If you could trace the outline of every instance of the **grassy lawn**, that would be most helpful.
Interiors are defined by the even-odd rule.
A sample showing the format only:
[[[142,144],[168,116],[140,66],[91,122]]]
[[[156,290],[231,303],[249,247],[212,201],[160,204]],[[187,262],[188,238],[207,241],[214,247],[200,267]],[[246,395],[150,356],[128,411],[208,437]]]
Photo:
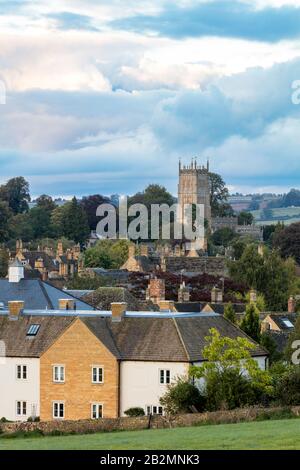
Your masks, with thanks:
[[[281,449],[300,449],[299,419],[288,419],[235,424],[217,425],[209,425],[197,427],[167,429],[93,434],[88,435],[49,437],[21,438],[0,438],[0,450],[89,450],[131,450],[135,449],[150,450],[167,449],[165,450],[214,449],[224,450],[229,449],[268,449],[272,450]]]

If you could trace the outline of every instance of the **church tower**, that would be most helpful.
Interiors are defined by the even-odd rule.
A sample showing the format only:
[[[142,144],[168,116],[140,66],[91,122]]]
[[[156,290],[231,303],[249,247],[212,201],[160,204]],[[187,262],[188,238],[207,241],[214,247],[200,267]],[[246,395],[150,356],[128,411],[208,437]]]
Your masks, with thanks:
[[[209,161],[206,166],[199,166],[196,159],[192,159],[191,165],[182,165],[179,161],[179,174],[178,197],[178,202],[183,209],[185,204],[200,204],[204,205],[204,216],[207,221],[209,226],[211,226],[211,214],[210,193],[209,170]]]

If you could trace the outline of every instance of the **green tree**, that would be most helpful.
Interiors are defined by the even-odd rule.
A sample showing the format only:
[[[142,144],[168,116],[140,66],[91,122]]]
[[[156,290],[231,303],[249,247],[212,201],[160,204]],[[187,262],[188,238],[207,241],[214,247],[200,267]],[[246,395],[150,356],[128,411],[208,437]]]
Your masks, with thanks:
[[[9,220],[11,215],[7,202],[3,201],[0,200],[0,243],[1,243],[7,240],[9,236]]]
[[[192,366],[190,369],[190,375],[197,379],[204,379],[209,409],[219,409],[221,408],[230,409],[241,406],[255,403],[258,399],[258,397],[264,394],[269,395],[273,394],[272,380],[270,374],[266,371],[261,370],[257,362],[251,356],[251,352],[256,348],[255,344],[245,338],[239,337],[234,339],[223,336],[214,328],[209,330],[210,335],[205,338],[206,344],[202,352],[203,358],[206,360],[199,366]]]
[[[119,269],[125,262],[128,257],[128,253],[129,241],[127,240],[99,240],[95,246],[87,249],[85,253],[85,267],[102,267],[106,269]]]
[[[28,213],[24,213],[22,214],[18,214],[11,217],[9,225],[10,238],[15,240],[17,239],[21,239],[26,242],[31,241],[34,237],[34,233],[33,229],[31,225],[30,218]]]
[[[212,234],[211,239],[214,245],[228,247],[231,243],[236,237],[236,235],[234,231],[228,227],[224,227],[217,230]]]
[[[7,252],[8,251],[3,248],[0,248],[0,278],[2,278],[6,277],[8,270],[8,265],[9,257]]]
[[[292,257],[296,260],[299,265],[300,261],[300,223],[295,223],[288,226],[282,230],[279,230],[274,234],[273,241],[274,246],[278,247],[282,256],[285,258]]]
[[[253,216],[250,212],[243,211],[239,213],[238,218],[238,224],[241,225],[252,225],[254,221],[254,217]]]
[[[290,259],[284,261],[276,250],[264,250],[264,256],[259,255],[256,244],[252,244],[246,247],[240,259],[236,261],[229,262],[229,269],[231,278],[238,282],[242,282],[250,288],[254,288],[260,293],[264,295],[267,309],[274,311],[280,311],[286,309],[288,298],[293,292],[292,291],[295,285],[295,263]]]
[[[129,198],[128,203],[129,206],[136,203],[143,204],[149,209],[152,204],[166,204],[170,207],[174,202],[174,197],[167,191],[165,187],[155,184],[151,184],[142,192],[137,193],[133,196]]]
[[[255,341],[258,342],[260,341],[260,326],[259,315],[258,311],[256,307],[253,303],[249,304],[248,304],[246,308],[246,312],[243,318],[240,326],[243,331],[250,337]]]
[[[261,334],[260,343],[262,347],[268,351],[270,364],[272,364],[275,362],[280,360],[282,355],[278,351],[276,343],[272,336],[269,333],[265,332]]]
[[[224,317],[231,322],[235,324],[237,323],[237,319],[235,311],[233,306],[231,302],[229,302],[225,307],[224,313]]]
[[[71,202],[66,203],[63,207],[63,234],[66,238],[74,240],[77,243],[84,243],[88,237],[89,233],[89,228],[86,214],[83,209],[74,196]]]
[[[205,404],[205,398],[201,394],[198,388],[193,385],[190,381],[183,377],[179,377],[176,381],[168,386],[167,391],[160,399],[160,404],[164,407],[164,411],[169,415],[173,415],[181,413],[190,413],[195,407],[199,412],[204,410]]]
[[[296,406],[300,405],[300,367],[296,366],[291,370],[283,375],[282,375],[275,388],[275,397],[280,400],[281,404],[285,406]]]
[[[43,194],[36,199],[36,206],[45,210],[49,213],[50,213],[57,207],[51,196],[50,196]]]
[[[81,201],[81,205],[83,208],[86,214],[88,219],[88,223],[91,231],[96,229],[98,221],[99,223],[100,218],[96,216],[97,209],[99,206],[105,203],[110,203],[110,199],[101,195],[97,194],[96,195],[92,195],[87,197],[83,197]]]
[[[229,192],[224,181],[220,175],[215,173],[209,173],[210,187],[210,195],[212,214],[213,217],[219,217],[233,216],[234,212],[232,208],[228,203]]]
[[[11,178],[5,185],[0,186],[0,199],[1,199],[7,202],[9,207],[14,214],[19,214],[28,211],[28,202],[30,202],[29,183],[22,177]]]

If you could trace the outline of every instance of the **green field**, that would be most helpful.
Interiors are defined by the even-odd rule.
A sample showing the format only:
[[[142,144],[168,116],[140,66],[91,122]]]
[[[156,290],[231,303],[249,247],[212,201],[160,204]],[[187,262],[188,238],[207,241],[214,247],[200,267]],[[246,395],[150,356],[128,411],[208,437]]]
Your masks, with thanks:
[[[71,436],[23,438],[0,438],[0,450],[102,450],[132,450],[136,449],[149,450],[187,450],[218,449],[222,450],[236,449],[268,449],[272,450],[281,449],[300,449],[300,419],[288,419],[235,424],[217,425],[208,425],[196,427],[124,432],[119,432]]]
[[[280,208],[272,209],[273,215],[273,220],[262,220],[264,221],[259,220],[262,215],[263,210],[257,210],[251,212],[255,219],[258,225],[264,225],[275,224],[279,221],[283,221],[287,225],[300,221],[300,207],[289,207],[285,208]]]

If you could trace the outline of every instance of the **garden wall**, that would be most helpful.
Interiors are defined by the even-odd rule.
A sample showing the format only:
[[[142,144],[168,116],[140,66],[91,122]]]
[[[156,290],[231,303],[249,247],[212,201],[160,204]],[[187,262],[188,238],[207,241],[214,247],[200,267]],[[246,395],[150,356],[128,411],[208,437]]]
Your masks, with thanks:
[[[130,430],[157,429],[175,427],[194,426],[208,424],[217,424],[236,423],[244,421],[254,421],[258,419],[266,419],[278,416],[278,418],[290,415],[300,418],[300,405],[299,407],[281,408],[283,407],[271,408],[252,408],[238,409],[230,411],[223,411],[199,413],[172,416],[132,417],[125,417],[113,419],[86,420],[74,421],[59,421],[39,422],[35,423],[29,422],[0,423],[0,432],[9,434],[17,432],[25,432],[40,431],[43,435],[56,434],[86,434],[91,433]]]

